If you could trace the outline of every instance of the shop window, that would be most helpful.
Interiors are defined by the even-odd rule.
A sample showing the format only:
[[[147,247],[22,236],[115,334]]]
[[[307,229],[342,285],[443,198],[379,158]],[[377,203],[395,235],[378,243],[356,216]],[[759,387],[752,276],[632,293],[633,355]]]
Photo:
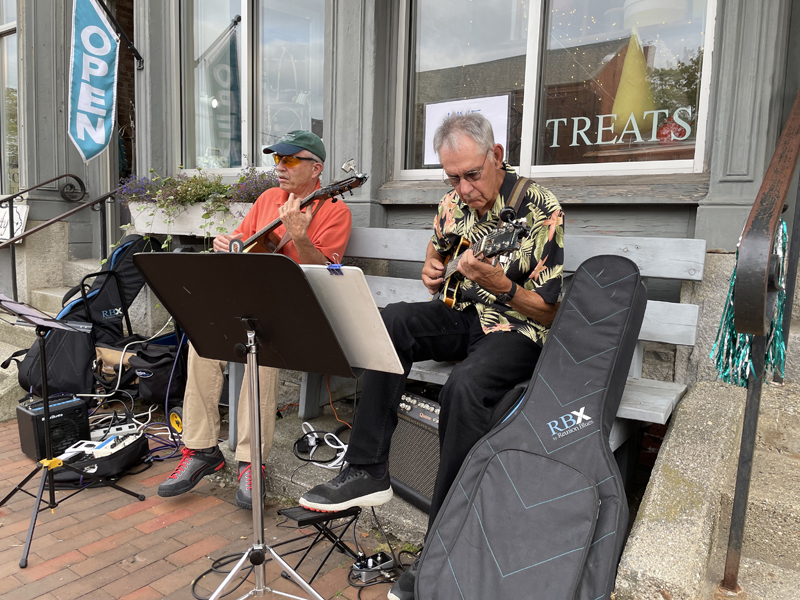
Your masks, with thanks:
[[[702,144],[709,69],[702,63],[709,30],[713,30],[714,0],[497,0],[491,3],[468,0],[407,0],[409,64],[397,84],[407,90],[407,107],[397,162],[401,178],[436,177],[423,169],[439,169],[432,145],[432,133],[444,115],[452,112],[481,111],[493,122],[496,140],[506,147],[506,159],[526,174],[555,175],[631,172],[688,172],[702,170]]]
[[[466,0],[418,0],[414,5],[414,26],[410,75],[411,101],[405,169],[438,168],[438,159],[433,151],[432,136],[436,125],[445,114],[454,111],[481,111],[492,120],[497,140],[505,146],[509,160],[518,165],[520,156],[522,115],[525,92],[525,76],[529,0],[497,0],[493,2],[481,2]]]
[[[183,167],[188,168],[219,169],[237,169],[251,164],[268,166],[261,151],[288,131],[299,129],[311,130],[323,137],[324,0],[299,0],[289,3],[272,0],[257,2],[242,0],[187,0],[181,3],[182,45]]]
[[[546,28],[541,110],[542,117],[537,138],[536,165],[693,159],[697,136],[698,106],[703,55],[706,0],[595,0],[588,2],[569,0],[552,0]]]

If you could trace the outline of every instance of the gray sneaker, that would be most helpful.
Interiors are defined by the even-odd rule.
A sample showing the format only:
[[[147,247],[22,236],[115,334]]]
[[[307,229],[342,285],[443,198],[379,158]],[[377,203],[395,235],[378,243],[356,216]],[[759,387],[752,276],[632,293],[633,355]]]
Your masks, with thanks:
[[[236,495],[236,502],[239,507],[252,511],[252,486],[251,463],[239,462],[238,487]],[[262,464],[262,497],[266,497],[265,480],[265,466]]]
[[[174,471],[164,482],[159,485],[157,492],[160,497],[172,497],[188,492],[196,486],[204,476],[220,470],[224,467],[224,458],[218,446],[214,447],[212,452],[190,449],[185,447],[181,450],[183,457]]]
[[[326,483],[318,485],[307,492],[299,499],[299,504],[306,509],[323,512],[335,512],[358,506],[364,507],[379,506],[389,502],[393,495],[388,469],[380,479],[374,478],[364,471],[354,466],[348,464],[337,477]]]

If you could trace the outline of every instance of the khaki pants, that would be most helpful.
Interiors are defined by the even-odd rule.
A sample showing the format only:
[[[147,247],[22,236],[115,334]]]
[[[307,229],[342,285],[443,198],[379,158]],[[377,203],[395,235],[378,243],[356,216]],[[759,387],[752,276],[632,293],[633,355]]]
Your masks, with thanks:
[[[218,404],[223,385],[223,372],[227,362],[203,358],[199,356],[190,343],[188,359],[188,377],[183,406],[183,429],[182,438],[186,447],[197,450],[217,446],[220,430],[220,418]],[[266,367],[259,367],[259,380],[262,452],[262,461],[265,461],[270,451],[273,439],[278,391],[278,369]],[[238,403],[238,440],[235,456],[238,461],[250,462],[250,416],[248,396],[248,370],[245,366],[244,379]]]

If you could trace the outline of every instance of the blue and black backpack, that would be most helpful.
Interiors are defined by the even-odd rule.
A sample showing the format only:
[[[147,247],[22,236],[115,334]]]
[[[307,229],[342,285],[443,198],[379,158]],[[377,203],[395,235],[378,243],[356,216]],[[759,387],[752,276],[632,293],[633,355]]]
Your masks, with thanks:
[[[95,381],[92,371],[92,363],[96,356],[95,343],[113,344],[124,337],[123,322],[129,334],[132,330],[128,309],[146,282],[132,261],[135,253],[158,251],[160,246],[157,241],[137,235],[128,235],[122,239],[100,271],[86,275],[79,284],[65,294],[57,320],[92,323],[92,334],[61,330],[50,330],[45,341],[47,360],[47,379],[48,393],[92,393]],[[21,387],[36,395],[41,395],[41,371],[38,340],[30,349],[17,352],[0,365],[6,369],[13,359],[18,363],[18,379]],[[80,297],[69,301],[79,291]],[[26,355],[21,361],[15,357]]]

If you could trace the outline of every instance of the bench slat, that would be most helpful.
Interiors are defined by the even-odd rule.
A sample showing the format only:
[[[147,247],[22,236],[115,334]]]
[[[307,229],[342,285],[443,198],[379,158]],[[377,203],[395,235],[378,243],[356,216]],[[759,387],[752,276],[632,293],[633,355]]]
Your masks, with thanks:
[[[654,301],[648,301],[642,328],[639,336],[640,340],[690,346],[695,345],[699,309],[696,305]],[[399,302],[423,302],[429,300],[430,295],[420,280],[373,276],[366,276],[367,283],[378,307],[383,308],[390,303]]]
[[[643,277],[697,281],[702,280],[704,270],[706,241],[701,239],[663,238],[640,238],[605,236],[571,236],[565,233],[565,255],[564,270],[570,272],[575,271],[583,261],[591,257],[604,254],[620,256],[628,258],[636,263]]]
[[[674,408],[686,392],[687,386],[682,384],[635,378],[628,378],[617,415],[620,418],[664,424]],[[447,380],[455,364],[432,361],[423,361],[413,364],[410,375],[410,379],[443,385]]]
[[[616,417],[664,424],[667,420],[675,407],[687,391],[687,386],[683,384],[653,380],[628,378],[618,412]]]
[[[702,280],[704,268],[706,241],[702,240],[674,238],[636,238],[628,237],[571,235],[567,233],[565,237],[565,270],[571,272],[577,269],[584,260],[599,254],[608,254],[626,257],[634,261],[644,277],[698,281]],[[364,228],[353,228],[345,255],[351,257],[420,262],[424,260],[425,250],[432,234],[432,230]]]
[[[348,257],[424,262],[427,245],[431,238],[433,230],[400,229],[363,228],[355,227],[351,229],[351,235],[344,255]]]

